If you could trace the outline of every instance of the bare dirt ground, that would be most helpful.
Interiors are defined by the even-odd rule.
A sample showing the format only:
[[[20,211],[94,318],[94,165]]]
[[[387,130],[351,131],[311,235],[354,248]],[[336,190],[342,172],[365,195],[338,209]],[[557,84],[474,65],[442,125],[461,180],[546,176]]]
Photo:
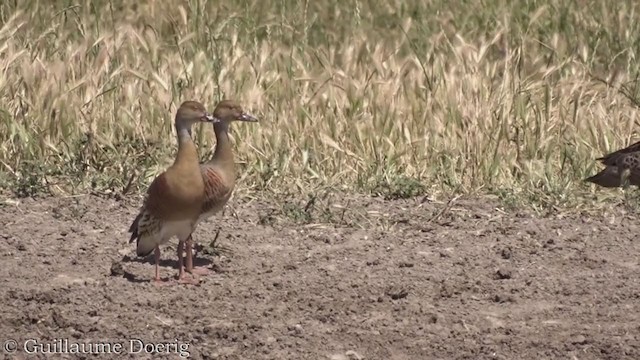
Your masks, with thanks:
[[[622,210],[606,215],[578,215],[537,217],[526,211],[502,211],[498,204],[486,199],[461,199],[452,204],[360,197],[333,199],[333,205],[313,212],[280,204],[236,199],[223,217],[213,218],[196,230],[195,241],[206,246],[221,227],[217,243],[229,250],[214,256],[201,251],[198,257],[215,271],[195,285],[156,286],[148,281],[153,277],[153,261],[136,261],[126,231],[137,210],[138,199],[119,201],[87,196],[72,198],[24,199],[18,204],[7,203],[0,207],[0,300],[0,335],[3,341],[15,338],[20,348],[11,358],[27,358],[22,346],[29,338],[44,344],[65,340],[69,343],[121,343],[126,354],[133,338],[149,344],[187,343],[190,357],[199,359],[640,359],[640,242],[636,241],[640,220]],[[162,277],[176,275],[175,241],[163,250]],[[155,348],[163,358],[179,358],[174,349]],[[132,358],[151,358],[134,341]]]

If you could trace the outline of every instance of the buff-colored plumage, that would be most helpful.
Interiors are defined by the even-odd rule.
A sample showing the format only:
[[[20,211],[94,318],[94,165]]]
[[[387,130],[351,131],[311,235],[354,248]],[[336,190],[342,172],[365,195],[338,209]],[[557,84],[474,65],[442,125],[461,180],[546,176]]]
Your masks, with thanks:
[[[631,185],[640,186],[640,141],[629,146],[596,159],[606,166],[604,169],[595,175],[584,180],[593,183],[603,187],[611,188]]]
[[[247,113],[236,102],[229,100],[222,100],[212,114],[219,122],[214,123],[214,131],[216,138],[216,149],[212,158],[207,162],[200,165],[201,176],[204,182],[205,196],[203,204],[200,210],[197,222],[201,222],[221,211],[229,200],[235,187],[236,177],[235,163],[232,149],[228,134],[229,126],[232,121],[258,122],[255,117]],[[192,253],[192,240],[191,235],[186,242],[186,268],[187,272],[194,272]]]
[[[145,257],[155,250],[156,270],[155,280],[160,281],[158,265],[160,254],[159,246],[169,241],[174,235],[179,238],[178,251],[179,274],[178,279],[183,282],[189,282],[184,278],[183,257],[184,243],[194,230],[205,199],[205,185],[200,170],[197,149],[191,138],[191,128],[193,124],[200,121],[213,122],[217,121],[212,115],[208,114],[201,102],[186,101],[178,109],[175,120],[175,126],[178,139],[178,151],[174,164],[154,179],[148,189],[144,204],[129,230],[132,234],[129,242],[137,240],[136,252],[138,256]]]

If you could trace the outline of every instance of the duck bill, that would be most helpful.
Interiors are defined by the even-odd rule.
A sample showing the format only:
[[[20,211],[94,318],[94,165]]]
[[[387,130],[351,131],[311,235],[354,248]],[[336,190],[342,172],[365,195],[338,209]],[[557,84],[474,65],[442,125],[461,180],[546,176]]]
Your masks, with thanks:
[[[254,116],[248,113],[242,113],[238,119],[239,121],[252,122],[258,122],[258,119]]]

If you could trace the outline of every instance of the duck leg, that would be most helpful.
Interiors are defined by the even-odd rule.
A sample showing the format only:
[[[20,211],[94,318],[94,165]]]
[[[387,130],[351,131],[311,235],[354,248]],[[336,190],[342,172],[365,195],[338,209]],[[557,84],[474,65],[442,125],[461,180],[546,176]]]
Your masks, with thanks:
[[[189,235],[186,241],[186,271],[191,274],[195,274],[203,276],[207,275],[211,272],[207,268],[203,266],[199,267],[194,267],[193,262],[193,242],[192,235]]]
[[[181,239],[178,244],[177,250],[178,260],[178,265],[179,271],[177,279],[179,283],[184,284],[190,284],[195,285],[199,283],[198,280],[187,276],[185,272],[184,261],[184,254],[185,242]]]
[[[155,276],[153,280],[154,284],[157,285],[167,285],[170,283],[169,282],[160,278],[159,269],[159,265],[161,252],[160,251],[159,246],[156,246],[154,250],[155,268]]]

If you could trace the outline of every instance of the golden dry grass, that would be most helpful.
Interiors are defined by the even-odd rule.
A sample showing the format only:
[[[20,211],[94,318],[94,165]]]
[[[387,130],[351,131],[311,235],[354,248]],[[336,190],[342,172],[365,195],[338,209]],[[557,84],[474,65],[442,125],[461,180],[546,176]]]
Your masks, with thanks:
[[[27,0],[0,4],[0,185],[21,196],[44,192],[57,193],[141,191],[151,178],[171,162],[175,149],[172,121],[177,104],[186,99],[199,99],[212,108],[221,98],[235,98],[262,119],[260,125],[238,124],[232,128],[239,162],[243,163],[240,190],[266,190],[278,193],[307,193],[331,188],[399,196],[446,193],[492,193],[510,201],[549,206],[571,206],[589,203],[605,193],[580,181],[597,170],[594,157],[636,140],[639,20],[637,3],[629,0],[607,4],[595,1],[462,2],[401,0],[339,2],[281,1],[231,1],[219,6],[210,1],[147,2]],[[198,128],[197,139],[205,159],[214,144],[211,128]]]

